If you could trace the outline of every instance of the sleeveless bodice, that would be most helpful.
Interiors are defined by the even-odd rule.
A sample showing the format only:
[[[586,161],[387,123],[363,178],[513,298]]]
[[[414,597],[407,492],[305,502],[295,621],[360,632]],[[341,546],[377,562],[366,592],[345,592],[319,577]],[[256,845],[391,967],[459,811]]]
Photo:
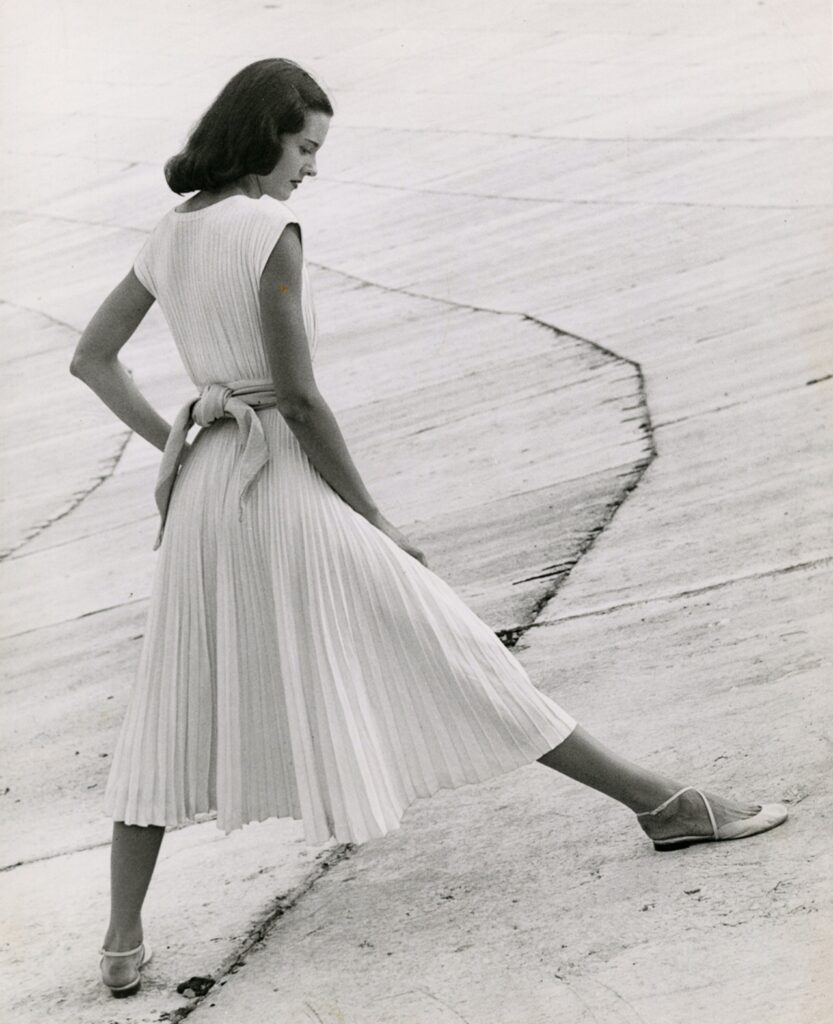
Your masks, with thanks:
[[[267,195],[256,199],[242,195],[233,195],[208,207],[187,214],[171,209],[157,224],[137,256],[133,270],[140,281],[156,298],[189,376],[199,389],[209,383],[270,378],[272,372],[264,349],[260,324],[259,283],[263,268],[287,223],[301,224],[288,205]],[[304,323],[312,357],[317,346],[317,327],[308,271],[304,261],[302,297]]]

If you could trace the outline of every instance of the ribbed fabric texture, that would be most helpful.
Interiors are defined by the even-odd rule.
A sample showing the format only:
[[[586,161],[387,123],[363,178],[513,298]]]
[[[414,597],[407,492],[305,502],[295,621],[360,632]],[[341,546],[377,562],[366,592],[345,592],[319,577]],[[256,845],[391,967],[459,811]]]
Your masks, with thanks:
[[[277,408],[258,409],[270,456],[250,488],[242,521],[238,515],[241,465],[237,422],[219,418],[198,433],[177,477],[158,555],[137,674],[113,758],[104,801],[110,816],[130,824],[180,825],[199,813],[217,810],[217,825],[227,833],[251,821],[287,816],[302,820],[307,842],[364,842],[398,827],[405,809],[416,797],[489,778],[529,763],[568,737],[576,720],[533,686],[523,666],[449,586],[351,508],[315,469]],[[298,222],[289,207],[274,199],[237,196],[192,214],[168,213],[150,236],[135,264],[136,275],[157,298],[194,385],[270,377],[259,321],[258,284],[262,268],[287,222]],[[314,308],[304,269],[304,317],[312,354],[318,344]]]

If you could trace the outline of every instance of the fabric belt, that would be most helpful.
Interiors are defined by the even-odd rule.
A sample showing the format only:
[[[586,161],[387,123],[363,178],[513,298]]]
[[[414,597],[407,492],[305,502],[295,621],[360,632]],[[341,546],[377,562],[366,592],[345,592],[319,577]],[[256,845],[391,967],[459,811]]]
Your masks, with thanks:
[[[159,531],[152,550],[157,550],[161,543],[173,488],[182,461],[188,430],[195,423],[205,428],[220,418],[234,418],[238,424],[240,440],[240,470],[239,519],[242,520],[244,499],[251,485],[270,457],[261,421],[254,410],[276,406],[277,402],[272,380],[235,380],[228,383],[210,383],[203,386],[197,399],[193,399],[184,405],[176,416],[164,448],[155,489],[155,497],[161,518]]]

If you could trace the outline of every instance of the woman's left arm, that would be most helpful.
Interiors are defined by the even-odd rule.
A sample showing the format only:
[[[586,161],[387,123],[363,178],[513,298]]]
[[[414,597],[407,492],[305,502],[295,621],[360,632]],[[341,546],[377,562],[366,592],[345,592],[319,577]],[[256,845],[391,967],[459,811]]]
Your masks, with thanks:
[[[78,342],[69,367],[69,372],[87,384],[124,423],[160,450],[164,449],[171,425],[159,415],[138,389],[118,356],[120,350],[133,334],[155,300],[154,296],[143,286],[132,269],[107,297],[95,313]]]

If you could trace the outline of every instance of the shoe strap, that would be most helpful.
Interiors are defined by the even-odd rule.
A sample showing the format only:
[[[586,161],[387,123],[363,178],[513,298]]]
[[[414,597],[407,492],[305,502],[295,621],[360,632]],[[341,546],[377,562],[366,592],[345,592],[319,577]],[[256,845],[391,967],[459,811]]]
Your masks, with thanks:
[[[659,813],[667,807],[676,799],[685,792],[692,791],[698,794],[703,802],[708,815],[713,832],[713,836],[716,841],[719,837],[719,831],[714,814],[709,801],[701,790],[693,786],[686,786],[671,796],[652,811],[644,812],[638,812],[636,816],[641,817],[653,816]]]
[[[704,794],[699,790],[695,790],[701,798],[704,804],[709,817],[713,833],[714,840],[719,840],[719,830],[710,803]]]
[[[635,815],[638,817],[643,817],[656,815],[666,808],[681,795],[686,792],[692,790],[699,793],[702,798],[703,794],[693,786],[686,786],[681,789],[668,798],[652,811],[639,812]],[[712,818],[710,807],[709,814]]]
[[[99,951],[101,955],[105,955],[113,957],[125,957],[137,954],[143,950],[144,943],[141,943],[133,949],[126,951],[112,952],[107,950],[102,947]]]

